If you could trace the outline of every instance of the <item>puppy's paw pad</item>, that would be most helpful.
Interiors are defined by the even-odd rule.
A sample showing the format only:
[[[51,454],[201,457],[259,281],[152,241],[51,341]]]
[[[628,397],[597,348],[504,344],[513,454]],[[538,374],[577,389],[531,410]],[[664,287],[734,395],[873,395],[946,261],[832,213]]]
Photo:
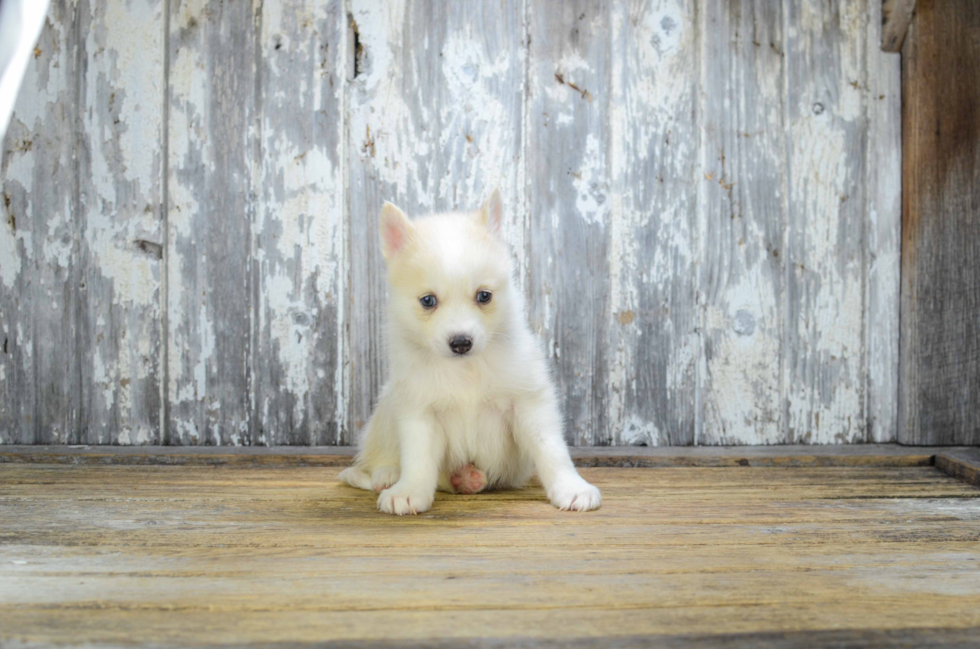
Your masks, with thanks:
[[[381,512],[397,515],[419,514],[429,510],[433,499],[432,495],[404,493],[396,488],[390,488],[381,492],[377,501],[378,508]]]
[[[467,464],[455,471],[450,477],[450,482],[455,492],[459,494],[475,494],[481,492],[486,488],[487,482],[485,473],[471,464]]]
[[[397,483],[400,476],[400,471],[398,467],[392,466],[382,466],[374,471],[371,478],[372,488],[375,492],[379,493]]]
[[[568,511],[589,511],[599,508],[601,504],[601,493],[599,489],[579,477],[577,479],[564,481],[553,488],[549,493],[549,499],[556,508]]]

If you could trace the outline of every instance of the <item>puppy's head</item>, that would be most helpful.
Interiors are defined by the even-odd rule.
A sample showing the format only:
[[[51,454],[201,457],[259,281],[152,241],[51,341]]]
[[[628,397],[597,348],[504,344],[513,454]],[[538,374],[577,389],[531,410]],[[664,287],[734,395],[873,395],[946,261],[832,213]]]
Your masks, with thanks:
[[[501,230],[502,208],[499,192],[495,191],[479,211],[471,213],[437,215],[410,221],[401,210],[388,202],[383,206],[380,219],[381,245],[388,269],[390,318],[397,337],[419,348],[445,358],[468,358],[480,354],[503,329],[512,299],[510,255]]]

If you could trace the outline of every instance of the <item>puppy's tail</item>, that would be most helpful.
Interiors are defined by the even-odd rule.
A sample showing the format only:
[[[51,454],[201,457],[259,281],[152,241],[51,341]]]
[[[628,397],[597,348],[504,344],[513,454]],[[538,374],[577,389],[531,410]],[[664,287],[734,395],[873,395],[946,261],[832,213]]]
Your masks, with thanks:
[[[339,474],[339,479],[350,486],[361,489],[373,491],[371,476],[360,467],[356,465],[346,469]]]

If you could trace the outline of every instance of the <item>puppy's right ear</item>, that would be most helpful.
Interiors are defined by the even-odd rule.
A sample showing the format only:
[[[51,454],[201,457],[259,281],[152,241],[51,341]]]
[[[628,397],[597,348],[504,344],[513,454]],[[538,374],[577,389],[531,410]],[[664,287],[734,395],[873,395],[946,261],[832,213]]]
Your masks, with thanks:
[[[379,228],[383,255],[385,260],[389,260],[408,245],[414,229],[410,221],[401,210],[390,202],[385,202],[381,210]]]

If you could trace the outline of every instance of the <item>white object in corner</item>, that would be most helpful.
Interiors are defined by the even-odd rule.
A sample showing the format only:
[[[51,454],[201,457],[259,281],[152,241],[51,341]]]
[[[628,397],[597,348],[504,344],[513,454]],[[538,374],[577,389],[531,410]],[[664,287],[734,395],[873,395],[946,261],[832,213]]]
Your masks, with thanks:
[[[50,0],[0,0],[0,142],[1,144],[12,114],[19,89],[33,50],[42,29]],[[0,157],[2,157],[2,147],[0,147]]]

